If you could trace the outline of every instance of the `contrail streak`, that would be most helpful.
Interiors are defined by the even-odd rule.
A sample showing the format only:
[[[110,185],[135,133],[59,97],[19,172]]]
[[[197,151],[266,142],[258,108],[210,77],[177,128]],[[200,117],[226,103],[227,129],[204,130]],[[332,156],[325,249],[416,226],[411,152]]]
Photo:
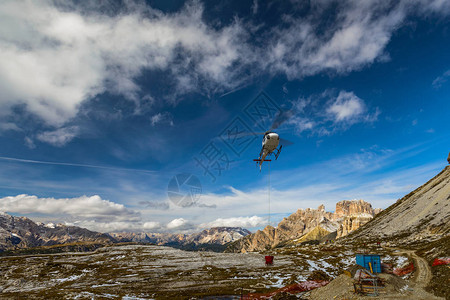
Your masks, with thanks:
[[[61,162],[41,161],[35,160],[23,159],[8,157],[4,157],[0,156],[0,160],[12,161],[26,163],[40,164],[53,165],[67,166],[80,167],[92,168],[103,169],[115,170],[126,171],[134,171],[148,173],[153,173],[156,171],[138,169],[122,168],[103,166],[92,165],[86,164],[81,164],[71,163]]]

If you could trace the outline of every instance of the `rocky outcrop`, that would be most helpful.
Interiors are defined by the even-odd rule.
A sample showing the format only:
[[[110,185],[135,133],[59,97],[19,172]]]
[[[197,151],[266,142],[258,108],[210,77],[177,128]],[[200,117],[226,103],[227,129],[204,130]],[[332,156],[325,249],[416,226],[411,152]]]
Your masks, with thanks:
[[[279,244],[288,240],[298,239],[318,226],[322,223],[324,227],[332,227],[335,231],[339,225],[330,220],[334,217],[332,212],[326,212],[323,205],[322,205],[315,209],[308,208],[306,209],[300,209],[296,212],[288,217],[283,219],[276,228],[268,226],[232,244],[227,250],[230,252],[245,252],[260,251],[271,248]]]
[[[362,200],[345,200],[337,203],[336,206],[336,210],[334,216],[335,220],[339,222],[340,226],[337,232],[337,238],[342,237],[359,228],[368,222],[377,214],[383,210],[379,208],[375,209],[372,208],[371,204]]]
[[[301,209],[281,221],[276,228],[269,226],[252,234],[245,237],[230,245],[227,250],[229,252],[247,252],[260,251],[272,248],[278,245],[293,243],[301,243],[313,240],[319,240],[332,233],[337,233],[333,236],[341,237],[358,228],[373,218],[375,212],[370,203],[360,200],[346,200],[336,203],[336,212],[326,212],[324,205],[320,205],[317,209]]]
[[[372,220],[373,216],[369,214],[364,214],[362,215],[353,215],[345,217],[342,222],[337,233],[337,238],[338,238],[342,237],[359,228],[371,220]]]
[[[370,203],[366,202],[363,200],[345,200],[338,202],[336,205],[336,209],[333,217],[336,220],[347,216],[365,214],[374,216],[374,211]]]
[[[0,213],[0,251],[10,250],[41,246],[47,246],[75,242],[88,242],[111,243],[116,241],[111,236],[74,226],[67,226],[60,224],[49,224],[45,225],[41,223],[36,223],[25,217],[17,217],[1,212]]]

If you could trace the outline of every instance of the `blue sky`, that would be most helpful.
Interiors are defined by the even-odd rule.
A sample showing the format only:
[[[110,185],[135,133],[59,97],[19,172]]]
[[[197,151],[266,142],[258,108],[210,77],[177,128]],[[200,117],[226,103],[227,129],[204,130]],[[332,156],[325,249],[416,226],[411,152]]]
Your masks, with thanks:
[[[264,101],[277,110],[290,111],[292,116],[276,130],[281,136],[293,142],[270,167],[272,222],[276,222],[300,208],[324,206],[332,212],[337,201],[362,198],[376,207],[386,207],[439,172],[445,165],[449,149],[450,73],[450,3],[446,1],[273,1],[255,1],[217,2],[187,1],[111,1],[102,5],[95,2],[45,1],[38,4],[25,1],[3,1],[0,8],[0,210],[46,222],[64,222],[102,231],[192,231],[213,226],[240,226],[255,229],[267,224],[268,202],[268,164],[260,172],[252,160],[258,156],[261,146],[261,137],[245,136],[240,146],[220,138],[235,126],[253,132],[264,131],[276,116],[265,114],[262,122],[249,112]],[[168,183],[176,174],[195,174],[202,184],[202,195],[193,206],[176,206],[167,196]],[[208,174],[199,164],[213,148],[217,149]]]

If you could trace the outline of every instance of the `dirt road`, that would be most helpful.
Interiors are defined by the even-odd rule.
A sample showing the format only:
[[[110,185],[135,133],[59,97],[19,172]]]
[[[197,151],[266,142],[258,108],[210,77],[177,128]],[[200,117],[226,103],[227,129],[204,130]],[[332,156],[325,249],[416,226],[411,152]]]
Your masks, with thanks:
[[[432,278],[431,269],[426,260],[423,258],[419,256],[412,250],[396,249],[396,250],[400,251],[393,254],[397,255],[404,254],[411,256],[414,260],[415,264],[415,276],[414,281],[416,285],[423,288],[427,286],[431,279]]]

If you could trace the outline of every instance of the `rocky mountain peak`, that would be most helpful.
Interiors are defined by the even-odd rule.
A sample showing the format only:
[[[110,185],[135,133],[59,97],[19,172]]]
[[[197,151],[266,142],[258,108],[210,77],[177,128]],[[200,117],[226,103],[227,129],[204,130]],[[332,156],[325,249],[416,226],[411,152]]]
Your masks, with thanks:
[[[374,211],[371,204],[361,199],[359,200],[344,200],[337,203],[336,204],[336,209],[334,214],[334,218],[337,219],[341,218],[345,216],[363,214],[374,215]]]

